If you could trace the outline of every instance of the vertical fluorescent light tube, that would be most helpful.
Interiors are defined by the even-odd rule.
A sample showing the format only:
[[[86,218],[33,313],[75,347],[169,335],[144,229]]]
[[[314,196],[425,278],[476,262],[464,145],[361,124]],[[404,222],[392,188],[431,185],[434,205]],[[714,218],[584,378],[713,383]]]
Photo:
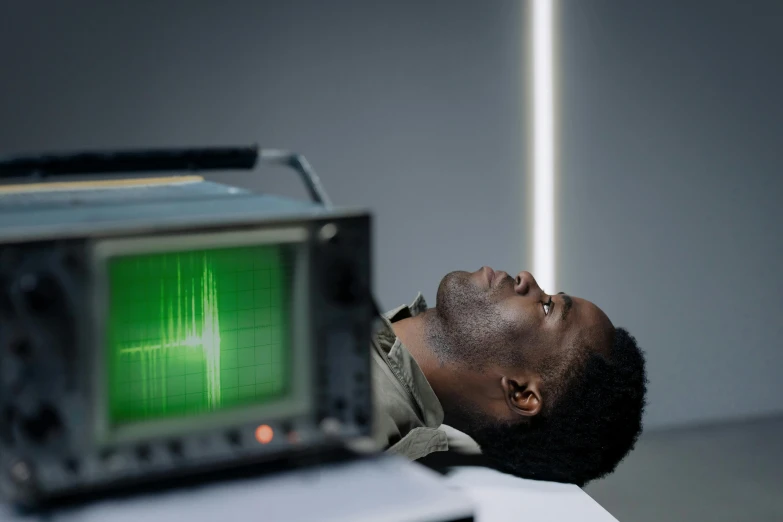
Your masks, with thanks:
[[[554,127],[553,60],[553,0],[532,0],[532,42],[533,124],[532,128],[533,138],[533,257],[532,272],[545,292],[556,292],[555,253],[555,227],[554,200],[555,152],[554,147],[555,131]]]

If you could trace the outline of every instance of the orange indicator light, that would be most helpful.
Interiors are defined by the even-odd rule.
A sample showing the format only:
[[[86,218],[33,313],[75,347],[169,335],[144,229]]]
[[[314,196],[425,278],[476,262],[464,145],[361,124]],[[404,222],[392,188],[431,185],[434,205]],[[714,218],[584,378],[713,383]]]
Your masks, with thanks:
[[[266,444],[272,441],[274,434],[273,429],[269,426],[264,424],[256,428],[255,433],[255,437],[258,442],[262,444]]]

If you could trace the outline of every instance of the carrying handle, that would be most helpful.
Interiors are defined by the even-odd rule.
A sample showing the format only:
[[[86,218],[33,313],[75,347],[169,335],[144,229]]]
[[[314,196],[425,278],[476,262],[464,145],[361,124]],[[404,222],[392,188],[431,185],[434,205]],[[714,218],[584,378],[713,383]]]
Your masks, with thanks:
[[[255,168],[258,161],[287,166],[298,173],[312,200],[326,208],[332,208],[332,203],[318,176],[304,156],[289,151],[273,149],[259,149],[256,145],[243,147],[217,147],[133,150],[108,152],[88,152],[72,154],[55,154],[32,156],[24,156],[0,159],[0,179],[26,177],[38,180],[55,177],[78,174],[100,174],[134,172],[184,171],[189,173],[212,170],[250,170]]]

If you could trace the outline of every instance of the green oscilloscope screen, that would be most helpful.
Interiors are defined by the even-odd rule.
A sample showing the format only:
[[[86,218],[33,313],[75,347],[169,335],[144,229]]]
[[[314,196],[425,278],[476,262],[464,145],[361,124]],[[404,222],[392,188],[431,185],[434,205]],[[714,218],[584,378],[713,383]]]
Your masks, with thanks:
[[[140,421],[195,415],[252,404],[262,404],[286,395],[290,386],[289,320],[288,292],[291,274],[284,246],[274,245],[200,250],[115,257],[108,260],[109,297],[107,353],[109,421],[114,425]]]

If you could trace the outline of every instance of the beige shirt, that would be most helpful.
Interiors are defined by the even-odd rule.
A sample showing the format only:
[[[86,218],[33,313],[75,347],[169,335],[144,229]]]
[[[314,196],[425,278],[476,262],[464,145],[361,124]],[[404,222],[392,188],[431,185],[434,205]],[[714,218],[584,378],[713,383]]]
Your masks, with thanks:
[[[428,308],[423,296],[419,294],[410,306],[403,305],[385,314],[382,318],[382,325],[372,340],[372,379],[375,411],[374,420],[374,431],[377,442],[390,452],[415,460],[434,452],[449,450],[448,435],[439,428],[443,421],[444,413],[440,403],[422,371],[408,350],[396,336],[392,327],[393,322],[417,315]]]

